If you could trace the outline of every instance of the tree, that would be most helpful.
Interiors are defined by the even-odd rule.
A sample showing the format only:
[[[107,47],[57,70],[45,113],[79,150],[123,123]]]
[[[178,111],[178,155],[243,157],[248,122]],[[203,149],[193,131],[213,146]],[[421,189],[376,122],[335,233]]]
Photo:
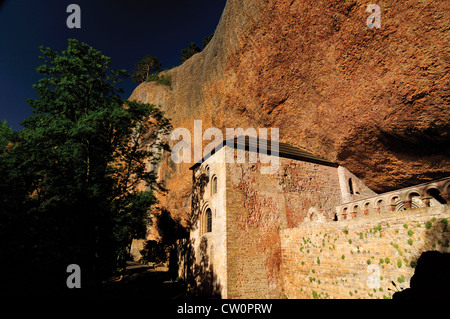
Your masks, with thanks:
[[[0,124],[0,152],[3,152],[6,147],[9,143],[11,139],[12,132],[11,127],[9,127],[6,123],[6,121],[1,121]]]
[[[203,39],[203,47],[206,48],[206,47],[212,39],[214,35],[214,33],[211,34]]]
[[[160,61],[156,57],[149,55],[147,55],[135,64],[136,69],[133,74],[132,77],[133,81],[140,83],[144,82],[148,77],[149,75],[160,72],[162,67],[162,65]]]
[[[181,53],[181,62],[183,63],[189,59],[191,57],[197,53],[201,52],[202,51],[198,45],[193,42],[191,42],[188,47],[188,48],[182,50]]]
[[[149,164],[155,164],[160,158],[151,149],[160,149],[165,146],[157,137],[168,133],[171,125],[158,106],[123,100],[120,96],[122,90],[116,87],[127,73],[123,70],[111,70],[111,59],[88,45],[69,38],[67,50],[60,53],[41,47],[44,63],[37,70],[44,76],[35,87],[39,99],[28,99],[33,115],[22,122],[24,129],[17,134],[14,146],[7,154],[6,169],[12,169],[13,175],[9,174],[8,183],[14,185],[19,182],[21,197],[19,206],[1,214],[5,218],[15,211],[21,214],[21,219],[11,227],[17,229],[21,227],[26,238],[18,245],[26,255],[28,265],[32,268],[65,276],[65,267],[73,263],[79,264],[83,273],[84,287],[96,284],[107,275],[124,266],[125,258],[132,239],[145,236],[149,208],[155,201],[154,192],[160,189],[154,172],[147,170]],[[2,198],[11,203],[11,193]],[[59,285],[62,279],[58,277],[55,281]]]

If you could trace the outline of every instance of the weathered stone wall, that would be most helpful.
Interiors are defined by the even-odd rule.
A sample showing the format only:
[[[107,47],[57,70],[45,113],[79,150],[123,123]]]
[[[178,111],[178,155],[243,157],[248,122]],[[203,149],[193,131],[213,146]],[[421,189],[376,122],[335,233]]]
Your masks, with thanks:
[[[276,174],[271,175],[260,174],[261,163],[227,164],[226,192],[227,196],[227,244],[228,298],[276,298],[281,296],[282,288],[282,281],[279,273],[281,261],[280,229],[295,226],[310,220],[330,218],[334,217],[334,207],[342,200],[337,168],[310,163],[280,158],[280,166]]]
[[[192,274],[198,282],[200,290],[207,294],[211,294],[218,297],[227,298],[226,239],[226,200],[227,196],[226,191],[226,167],[224,163],[224,149],[220,149],[214,156],[207,159],[199,168],[195,170],[195,177],[198,178],[202,174],[208,175],[208,180],[198,195],[201,197],[197,207],[193,207],[194,212],[190,219],[193,223],[190,234],[190,238],[193,256],[191,256],[192,268]],[[206,225],[205,214],[207,209],[211,209],[212,213],[212,232],[205,232]],[[213,192],[213,184],[212,182],[215,177],[217,180],[217,192]]]
[[[283,294],[289,298],[381,298],[391,298],[396,289],[391,282],[395,282],[397,287],[408,288],[418,258],[423,251],[436,250],[442,252],[450,252],[449,246],[450,230],[447,225],[450,214],[450,208],[446,205],[435,206],[380,215],[362,217],[361,219],[323,223],[305,223],[296,228],[281,230],[281,247],[282,253],[281,272],[284,288]]]

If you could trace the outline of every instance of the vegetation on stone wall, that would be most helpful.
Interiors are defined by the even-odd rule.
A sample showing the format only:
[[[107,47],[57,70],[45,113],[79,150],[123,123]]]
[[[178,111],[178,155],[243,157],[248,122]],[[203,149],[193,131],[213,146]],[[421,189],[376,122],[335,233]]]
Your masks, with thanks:
[[[354,223],[350,222],[317,224],[296,228],[282,232],[283,257],[281,271],[284,282],[288,284],[284,292],[287,297],[294,298],[392,298],[394,292],[407,288],[410,280],[414,273],[419,257],[425,251],[433,251],[450,252],[449,245],[450,234],[447,228],[447,218],[439,218],[425,214],[403,215],[399,217],[387,217],[369,220],[365,223]],[[372,281],[372,288],[368,283],[369,276]]]

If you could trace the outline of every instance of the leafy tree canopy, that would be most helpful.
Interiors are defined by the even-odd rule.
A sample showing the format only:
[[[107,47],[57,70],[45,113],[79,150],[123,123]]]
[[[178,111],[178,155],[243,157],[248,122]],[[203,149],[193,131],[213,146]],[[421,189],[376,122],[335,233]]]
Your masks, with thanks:
[[[181,62],[183,63],[189,59],[189,58],[198,53],[202,51],[201,49],[196,43],[192,42],[191,42],[188,47],[188,48],[182,50],[181,53]]]
[[[123,91],[116,87],[127,74],[124,70],[111,70],[111,59],[88,45],[70,38],[67,49],[59,53],[41,46],[43,64],[37,70],[43,76],[34,87],[39,98],[27,100],[32,108],[32,115],[23,121],[24,129],[12,136],[3,122],[0,126],[0,151],[9,139],[12,144],[1,155],[0,173],[4,174],[0,184],[0,203],[7,203],[0,207],[0,224],[8,231],[0,234],[0,245],[2,257],[15,258],[36,270],[42,267],[62,269],[72,263],[79,264],[88,283],[94,283],[123,266],[132,239],[145,236],[149,208],[155,202],[154,191],[160,189],[154,172],[148,169],[149,164],[157,164],[159,151],[164,146],[158,136],[168,134],[172,127],[158,106],[123,100],[120,95]],[[3,246],[2,242],[17,243],[13,249]]]
[[[203,39],[203,47],[206,48],[206,47],[209,43],[213,37],[214,35],[214,33],[211,34]]]

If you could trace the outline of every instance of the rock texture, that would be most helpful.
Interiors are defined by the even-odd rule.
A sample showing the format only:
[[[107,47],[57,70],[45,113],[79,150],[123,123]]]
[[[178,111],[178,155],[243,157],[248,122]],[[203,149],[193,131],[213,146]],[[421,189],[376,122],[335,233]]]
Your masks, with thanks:
[[[381,29],[370,29],[366,26],[367,6],[375,1],[351,0],[228,0],[214,37],[207,47],[180,66],[168,71],[172,77],[172,88],[144,82],[133,92],[131,99],[162,105],[175,128],[183,127],[193,131],[194,118],[203,120],[203,129],[213,126],[223,130],[227,127],[279,127],[281,141],[306,149],[317,155],[345,166],[375,191],[380,192],[408,186],[449,175],[450,160],[449,53],[449,22],[450,2],[426,0],[376,1],[381,8]],[[188,164],[174,164],[167,154],[160,168],[160,176],[170,192],[160,201],[173,213],[183,217],[189,209],[189,198],[192,175]]]

